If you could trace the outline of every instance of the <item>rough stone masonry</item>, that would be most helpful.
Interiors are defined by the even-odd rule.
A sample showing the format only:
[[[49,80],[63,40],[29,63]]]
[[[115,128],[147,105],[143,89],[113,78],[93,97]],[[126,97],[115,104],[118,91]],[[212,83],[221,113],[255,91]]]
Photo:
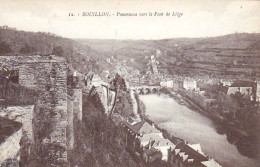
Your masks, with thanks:
[[[19,84],[23,86],[37,89],[39,93],[37,101],[34,108],[32,125],[33,123],[34,143],[31,152],[29,156],[34,160],[39,161],[38,163],[47,166],[66,166],[67,162],[66,128],[67,124],[67,65],[65,59],[51,55],[45,56],[41,55],[25,56],[18,56],[0,56],[0,67],[4,66],[11,70],[19,70]]]

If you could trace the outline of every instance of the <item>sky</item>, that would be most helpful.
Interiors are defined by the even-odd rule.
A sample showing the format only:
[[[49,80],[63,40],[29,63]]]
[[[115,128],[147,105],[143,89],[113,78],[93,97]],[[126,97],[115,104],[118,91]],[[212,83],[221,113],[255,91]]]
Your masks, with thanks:
[[[178,0],[123,0],[125,1],[113,0],[52,0],[37,1],[33,0],[0,0],[0,26],[6,25],[17,28],[19,30],[39,32],[50,32],[64,37],[73,38],[102,39],[160,39],[186,37],[208,37],[224,35],[234,33],[260,33],[260,1],[236,1],[224,0],[220,1],[210,0],[186,0],[182,1]],[[117,12],[124,13],[147,13],[151,12],[153,16],[116,16]],[[81,16],[83,12],[109,12],[110,16]],[[165,16],[165,12],[174,13],[183,13],[181,17],[175,16]],[[159,13],[164,12],[164,16],[154,16],[155,12]],[[72,13],[77,16],[69,16],[69,13]]]

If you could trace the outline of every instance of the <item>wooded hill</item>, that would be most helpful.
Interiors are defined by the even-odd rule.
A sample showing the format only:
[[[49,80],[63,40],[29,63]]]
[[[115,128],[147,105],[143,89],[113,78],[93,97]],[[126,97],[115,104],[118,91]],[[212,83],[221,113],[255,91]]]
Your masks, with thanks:
[[[204,38],[184,38],[153,40],[106,40],[84,39],[70,39],[61,37],[54,34],[42,32],[32,32],[18,31],[12,28],[0,27],[0,54],[33,54],[37,53],[42,54],[52,54],[60,55],[66,58],[73,68],[85,73],[93,69],[96,73],[100,73],[103,69],[114,68],[114,64],[107,63],[105,59],[113,57],[119,62],[128,61],[127,65],[139,70],[144,74],[147,70],[147,64],[151,55],[156,55],[159,62],[158,68],[160,73],[167,74],[171,74],[196,76],[200,76],[208,75],[212,77],[231,78],[239,78],[243,77],[250,78],[260,77],[260,34],[239,33],[216,37]],[[160,50],[161,54],[156,54],[156,49]],[[134,59],[133,63],[129,59]]]
[[[159,60],[159,71],[162,73],[182,75],[210,75],[216,77],[231,77],[238,78],[242,76],[247,77],[251,77],[260,76],[260,34],[237,33],[223,36],[206,38],[181,38],[157,40],[98,40],[84,39],[76,40],[86,45],[92,47],[92,49],[102,51],[103,54],[113,56],[119,60],[123,61],[124,60],[129,61],[129,65],[134,67],[144,72],[147,68],[145,66],[150,58],[151,55],[156,55],[156,49],[161,50],[161,54],[157,55],[157,59]],[[132,64],[129,60],[132,58],[136,59]]]
[[[104,68],[99,64],[105,64],[101,56],[96,56],[100,54],[98,51],[94,50],[87,46],[70,39],[61,37],[54,34],[42,32],[31,32],[19,31],[15,29],[7,27],[0,27],[0,55],[6,55],[23,54],[25,55],[40,54],[44,55],[49,54],[54,54],[60,56],[67,58],[66,59],[73,69],[77,69],[83,73],[87,73],[90,70],[94,70],[98,73]]]

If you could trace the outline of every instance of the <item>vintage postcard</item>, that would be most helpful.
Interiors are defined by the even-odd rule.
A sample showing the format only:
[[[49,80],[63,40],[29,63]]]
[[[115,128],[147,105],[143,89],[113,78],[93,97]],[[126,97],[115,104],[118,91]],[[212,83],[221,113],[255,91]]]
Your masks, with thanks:
[[[0,0],[0,167],[7,167],[259,167],[260,162],[260,1],[206,0],[99,0]]]

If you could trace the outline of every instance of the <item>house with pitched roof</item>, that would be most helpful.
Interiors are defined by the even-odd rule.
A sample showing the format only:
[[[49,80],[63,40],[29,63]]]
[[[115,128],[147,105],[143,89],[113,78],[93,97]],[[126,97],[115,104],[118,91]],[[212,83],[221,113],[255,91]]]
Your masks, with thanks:
[[[139,135],[148,134],[154,133],[159,134],[161,134],[161,132],[153,126],[148,123],[145,121],[141,121],[133,125],[133,128],[137,130],[136,131]]]
[[[164,138],[162,134],[159,130],[145,121],[141,121],[137,123],[130,124],[126,121],[122,121],[119,123],[120,127],[120,131],[121,139],[126,146],[126,148],[129,148],[137,154],[143,157],[145,161],[151,166],[151,164],[156,164],[160,161],[159,165],[160,163],[163,167],[165,165],[171,167],[221,167],[216,161],[205,156],[205,155],[202,151],[200,144],[188,144],[184,142],[179,142],[173,143],[168,139]],[[168,165],[164,164],[167,163]]]
[[[128,148],[140,148],[140,144],[138,142],[137,136],[138,134],[136,133],[137,131],[132,125],[125,121],[121,121],[119,124],[120,130],[120,137],[122,144],[123,144]],[[139,151],[141,151],[140,149]]]
[[[168,159],[168,150],[172,150],[177,146],[174,144],[169,140],[164,138],[159,138],[161,139],[154,140],[151,145],[153,147],[161,152],[162,152],[162,160],[166,161],[167,163]]]
[[[214,159],[209,159],[211,160],[201,162],[202,165],[204,165],[204,167],[220,167],[222,166],[218,164]]]
[[[91,84],[95,86],[96,87],[98,87],[102,85],[103,83],[103,81],[99,75],[95,74],[94,75],[91,81]]]
[[[136,123],[132,125],[131,125],[127,122],[126,121],[122,121],[121,123],[121,127],[122,126],[126,127],[130,131],[138,135],[139,136],[146,134],[155,133],[161,134],[161,132],[153,126],[148,123],[145,121],[141,121]]]
[[[247,97],[250,97],[251,100],[255,100],[257,101],[256,95],[257,93],[257,82],[250,81],[246,80],[238,80],[232,84],[228,89],[228,90],[227,94],[229,95],[234,94],[235,96],[235,93],[239,92],[243,95]]]
[[[253,90],[252,92],[253,88],[251,87],[234,87],[232,86],[228,88],[228,92],[227,93],[228,95],[232,95],[232,94],[234,95],[238,92],[240,92],[242,95],[249,96],[252,101],[253,99]]]
[[[188,146],[189,146],[196,151],[203,155],[205,154],[203,153],[200,145],[201,144],[188,144]]]
[[[234,80],[230,79],[221,79],[220,82],[221,84],[222,82],[223,86],[229,87],[230,86],[234,83]]]
[[[141,144],[142,147],[145,147],[149,145],[152,141],[156,141],[161,139],[162,137],[163,139],[162,133],[151,133],[147,134],[143,134],[143,135],[139,137]]]
[[[197,84],[196,80],[195,80],[191,78],[185,78],[183,82],[183,88],[187,90],[195,90],[197,88]]]
[[[196,150],[187,144],[183,142],[178,144],[177,144],[175,148],[172,150],[168,150],[169,152],[168,162],[170,166],[171,167],[201,167],[204,165],[200,162],[208,161],[208,159],[203,153],[202,155],[199,151],[201,150]]]
[[[158,150],[152,147],[153,148],[148,149],[144,149],[143,157],[146,163],[151,163],[157,159],[162,159],[162,153]]]
[[[125,121],[121,121],[120,126],[121,141],[127,146],[125,147],[133,148],[136,152],[141,153],[143,152],[143,148],[153,141],[158,138],[162,138],[162,132],[161,132],[153,126],[148,123],[145,121],[141,121],[132,125]]]
[[[169,80],[167,81],[161,81],[160,84],[161,87],[173,88],[174,83],[173,80]]]

